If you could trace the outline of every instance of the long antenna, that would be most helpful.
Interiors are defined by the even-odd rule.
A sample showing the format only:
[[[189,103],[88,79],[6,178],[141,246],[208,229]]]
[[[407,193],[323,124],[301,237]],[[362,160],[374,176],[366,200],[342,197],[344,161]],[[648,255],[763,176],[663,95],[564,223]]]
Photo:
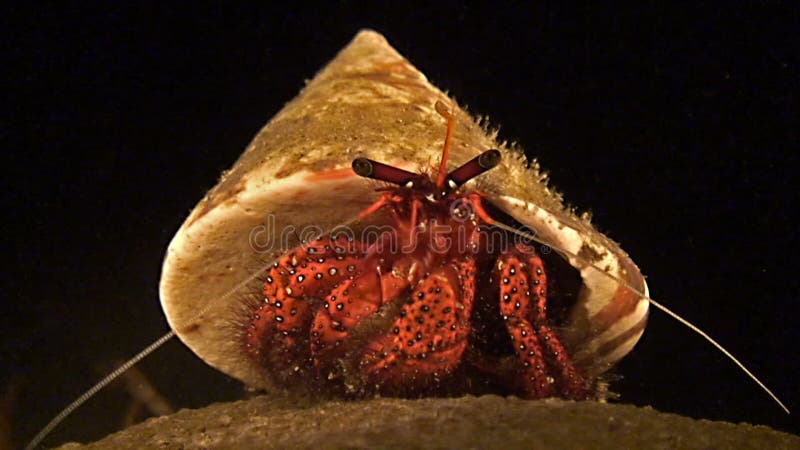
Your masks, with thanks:
[[[693,324],[665,306],[647,297],[648,301],[657,308],[698,334],[710,343],[731,360],[760,387],[789,415],[791,411],[786,407],[776,395],[742,363],[726,349],[709,335]]]
[[[26,450],[32,450],[36,448],[47,435],[67,417],[84,403],[134,365],[160,347],[175,336],[175,331],[170,331],[161,337],[101,380],[66,407],[57,415],[43,428],[37,434],[25,447]]]
[[[435,104],[435,109],[440,115],[446,119],[447,127],[446,133],[439,170],[437,177],[436,186],[441,190],[445,183],[447,172],[447,165],[451,143],[451,141],[455,126],[455,122],[451,113],[445,104],[441,100],[437,100]]]
[[[739,360],[713,338],[693,324],[668,308],[654,300],[622,279],[603,270],[599,267],[576,254],[567,250],[554,246],[550,243],[543,240],[532,234],[521,231],[499,222],[493,221],[492,225],[515,234],[521,237],[549,246],[557,251],[580,261],[589,266],[625,287],[642,298],[647,300],[658,309],[667,314],[705,339],[720,351],[736,365],[780,406],[786,414],[790,414],[788,407],[758,378]]]
[[[167,342],[176,335],[175,331],[171,330],[101,380],[65,408],[48,423],[42,430],[38,432],[30,442],[26,445],[25,450],[32,450],[38,446],[44,438],[48,436],[53,429],[57,426],[76,409],[91,398],[98,392],[121,375],[127,370]],[[264,267],[256,271],[219,297],[211,301],[194,316],[194,318],[200,317],[208,311],[213,303],[221,301],[231,296],[270,268],[268,264]]]

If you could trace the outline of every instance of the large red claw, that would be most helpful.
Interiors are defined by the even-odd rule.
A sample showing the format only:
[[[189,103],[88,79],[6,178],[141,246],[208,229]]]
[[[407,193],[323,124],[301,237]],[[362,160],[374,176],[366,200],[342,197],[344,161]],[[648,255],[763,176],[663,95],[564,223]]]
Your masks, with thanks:
[[[335,285],[329,295],[325,297],[321,307],[317,312],[311,328],[311,350],[315,367],[322,367],[345,348],[350,348],[346,344],[350,332],[366,318],[375,313],[382,303],[381,296],[375,294],[381,292],[381,278],[377,270],[354,265],[348,267],[349,274],[348,278]]]
[[[313,317],[311,300],[325,298],[332,289],[347,279],[360,263],[362,256],[360,245],[356,242],[324,237],[285,254],[268,270],[263,287],[263,300],[253,315],[245,339],[246,346],[252,355],[276,368],[293,369],[288,362],[307,359],[309,351],[308,338],[309,325]]]
[[[458,366],[466,346],[470,329],[469,320],[472,308],[474,292],[475,262],[470,257],[460,261],[453,261],[436,269],[419,283],[403,306],[398,317],[388,332],[373,342],[369,347],[361,363],[372,381],[388,387],[423,386],[429,378],[438,378],[450,373]]]

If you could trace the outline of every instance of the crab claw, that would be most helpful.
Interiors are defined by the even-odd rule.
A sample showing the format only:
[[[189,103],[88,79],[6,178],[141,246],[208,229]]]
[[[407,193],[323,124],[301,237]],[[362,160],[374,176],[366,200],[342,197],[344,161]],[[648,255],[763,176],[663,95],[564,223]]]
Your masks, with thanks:
[[[323,237],[283,255],[268,271],[264,280],[262,301],[253,314],[245,338],[246,347],[251,356],[275,368],[279,378],[295,376],[299,366],[291,362],[306,361],[310,358],[308,338],[308,332],[313,316],[312,306],[320,299],[326,298],[334,287],[348,280],[364,258],[359,242]]]
[[[360,364],[369,381],[381,386],[385,389],[410,388],[428,385],[432,379],[439,379],[452,372],[459,364],[467,344],[470,331],[470,317],[473,303],[475,275],[475,262],[471,257],[458,260],[452,260],[434,270],[417,284],[409,297],[396,299],[404,302],[397,318],[387,332],[370,341]]]

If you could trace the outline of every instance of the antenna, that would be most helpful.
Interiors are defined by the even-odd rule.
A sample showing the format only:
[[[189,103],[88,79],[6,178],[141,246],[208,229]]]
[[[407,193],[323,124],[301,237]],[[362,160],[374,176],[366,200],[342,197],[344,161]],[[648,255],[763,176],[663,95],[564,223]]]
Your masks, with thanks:
[[[596,265],[574,253],[553,245],[532,234],[521,231],[499,222],[492,221],[491,225],[495,226],[524,238],[546,245],[563,254],[580,261],[623,286],[642,298],[647,300],[654,306],[691,330],[698,334],[720,351],[736,365],[753,381],[766,393],[772,398],[786,414],[790,414],[790,411],[784,403],[758,378],[738,359],[714,339],[695,325],[682,317],[665,306],[655,301],[647,295],[632,286],[624,280],[605,271]]]
[[[31,450],[35,449],[49,433],[74,411],[91,398],[98,392],[109,384],[137,363],[167,342],[175,336],[175,331],[170,331],[161,337],[94,385],[66,407],[58,414],[43,428],[37,434],[25,447],[26,450]]]
[[[171,330],[105,377],[85,392],[53,418],[45,427],[38,432],[30,442],[26,445],[25,450],[33,450],[65,419],[74,411],[83,404],[90,399],[98,392],[117,378],[134,365],[143,359],[170,340],[176,335],[175,331]],[[212,303],[222,301],[235,293],[269,269],[269,265],[264,265],[264,267],[256,271],[232,288],[219,297],[211,301],[194,316],[196,318],[200,317],[208,311]]]
[[[435,104],[435,109],[440,115],[446,119],[447,124],[447,128],[439,170],[436,182],[436,186],[441,190],[444,186],[447,173],[447,164],[449,157],[449,152],[451,144],[451,141],[455,126],[455,122],[451,113],[443,101],[437,100]]]

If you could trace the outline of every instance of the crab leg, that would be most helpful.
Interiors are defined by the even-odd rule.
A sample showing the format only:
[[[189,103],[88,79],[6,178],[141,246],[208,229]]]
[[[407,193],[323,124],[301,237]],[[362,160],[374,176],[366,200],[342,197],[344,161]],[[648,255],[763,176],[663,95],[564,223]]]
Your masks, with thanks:
[[[553,395],[553,390],[559,388],[559,394],[566,398],[581,399],[586,397],[584,382],[569,358],[567,353],[548,324],[547,315],[546,287],[547,282],[542,261],[532,248],[518,243],[515,248],[506,252],[500,259],[497,266],[500,289],[500,311],[512,340],[515,352],[523,367],[524,378],[523,383],[525,394],[532,398],[544,398]]]

